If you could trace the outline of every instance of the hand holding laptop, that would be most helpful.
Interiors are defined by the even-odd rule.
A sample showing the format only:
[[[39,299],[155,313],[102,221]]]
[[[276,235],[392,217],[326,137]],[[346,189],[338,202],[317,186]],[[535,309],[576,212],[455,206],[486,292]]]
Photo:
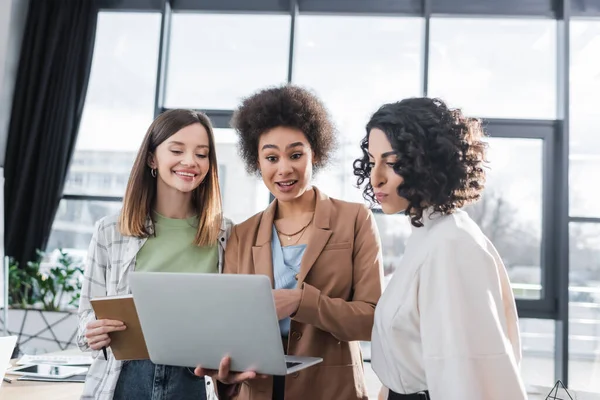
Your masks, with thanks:
[[[85,335],[88,341],[89,346],[94,350],[99,350],[106,347],[110,344],[110,338],[108,333],[118,331],[122,331],[126,329],[126,327],[123,322],[114,320],[100,319],[88,323],[86,327],[86,333]]]
[[[194,374],[200,377],[209,376],[214,380],[217,380],[225,384],[234,384],[241,383],[247,380],[258,378],[266,378],[267,375],[258,374],[254,371],[248,371],[236,373],[230,371],[230,367],[231,361],[230,357],[226,356],[220,361],[219,370],[205,369],[200,366],[196,367]]]

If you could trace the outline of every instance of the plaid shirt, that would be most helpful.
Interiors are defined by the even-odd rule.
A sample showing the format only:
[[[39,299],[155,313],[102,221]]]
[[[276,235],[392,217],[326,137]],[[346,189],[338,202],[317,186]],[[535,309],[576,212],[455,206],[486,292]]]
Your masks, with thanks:
[[[96,318],[90,303],[90,299],[98,297],[130,294],[129,273],[135,269],[136,256],[147,239],[121,235],[117,226],[118,216],[108,216],[99,221],[89,247],[80,300],[78,316],[79,322],[77,337],[78,346],[83,351],[91,351],[94,358],[93,362],[88,372],[81,399],[106,400],[112,399],[122,366],[122,362],[115,359],[109,347],[107,351],[108,359],[106,361],[100,351],[92,351],[88,344],[85,335],[87,324]],[[223,255],[232,225],[231,221],[224,217],[218,241],[219,247],[219,272],[223,271]],[[210,381],[207,377],[207,399],[217,399]]]

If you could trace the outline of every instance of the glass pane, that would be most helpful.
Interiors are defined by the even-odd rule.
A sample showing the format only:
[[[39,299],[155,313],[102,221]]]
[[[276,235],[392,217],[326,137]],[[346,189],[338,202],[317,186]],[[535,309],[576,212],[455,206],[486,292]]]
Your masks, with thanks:
[[[600,393],[600,224],[591,224],[571,223],[569,231],[570,239],[569,249],[570,253],[570,272],[569,293],[570,297],[569,316],[569,383],[571,388],[584,391]]]
[[[490,138],[488,153],[489,166],[486,188],[481,200],[466,209],[496,247],[504,262],[509,273],[515,294],[519,298],[537,299],[541,297],[541,261],[542,197],[543,140],[539,139],[522,139]]]
[[[600,170],[600,137],[598,130],[600,119],[598,94],[600,91],[600,20],[574,20],[571,24],[571,51],[570,82],[571,86],[570,101],[570,210],[571,216],[600,217],[600,204],[597,200],[600,196],[600,190],[596,184],[591,184],[590,177],[597,175]]]
[[[361,156],[359,142],[365,133],[365,126],[371,114],[383,103],[397,101],[405,97],[419,96],[422,92],[422,84],[423,18],[335,16],[300,16],[298,20],[297,43],[294,64],[294,82],[314,90],[328,106],[340,134],[340,146],[330,167],[316,176],[316,184],[325,189],[328,195],[346,200],[363,201],[360,191],[353,187],[356,182],[352,168],[353,159]]]
[[[160,22],[160,14],[154,13],[100,12],[98,19],[95,49],[86,101],[78,136],[77,144],[65,186],[65,193],[70,194],[123,195],[130,169],[143,137],[153,118]]]
[[[430,81],[429,95],[444,98],[451,106],[462,108],[467,114],[482,117],[554,119],[556,114],[556,22],[552,20],[441,18],[431,18]]]
[[[269,203],[269,191],[259,177],[249,176],[245,173],[243,161],[240,158],[237,151],[237,138],[233,129],[215,129],[215,138],[217,150],[217,157],[219,165],[219,178],[223,200],[223,205],[225,216],[236,223],[240,223],[256,213],[266,208]]]
[[[166,107],[173,108],[232,109],[237,106],[241,98],[262,87],[286,82],[288,69],[290,26],[290,16],[280,15],[191,14],[190,14],[173,14],[167,73]]]
[[[554,382],[555,354],[555,323],[553,320],[531,319],[520,318],[519,325],[521,335],[522,349],[521,374],[529,392],[533,393],[540,392],[547,394]]]
[[[47,251],[52,251],[59,248],[70,250],[78,250],[87,251],[93,234],[95,230],[95,223],[105,216],[118,214],[121,208],[121,202],[115,202],[92,201],[82,200],[66,200],[62,199],[60,203],[54,222],[47,247]]]
[[[65,183],[64,193],[71,194],[114,196],[123,197],[129,177],[132,165],[136,155],[137,149],[135,151],[83,150],[77,150],[74,154],[71,163],[70,170]]]

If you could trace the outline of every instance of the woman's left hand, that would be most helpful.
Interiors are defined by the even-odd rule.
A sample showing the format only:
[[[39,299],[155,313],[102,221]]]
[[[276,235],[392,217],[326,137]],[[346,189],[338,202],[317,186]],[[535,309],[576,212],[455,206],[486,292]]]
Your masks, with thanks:
[[[277,289],[273,291],[273,295],[276,307],[277,315],[279,321],[285,318],[289,317],[297,312],[301,300],[302,294],[302,289]]]

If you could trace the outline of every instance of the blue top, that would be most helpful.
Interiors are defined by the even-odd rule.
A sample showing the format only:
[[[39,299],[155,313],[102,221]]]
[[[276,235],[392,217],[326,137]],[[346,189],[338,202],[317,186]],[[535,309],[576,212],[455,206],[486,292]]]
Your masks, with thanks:
[[[274,280],[275,289],[293,289],[297,287],[297,281],[295,276],[300,272],[300,266],[303,255],[306,248],[305,244],[282,247],[277,232],[273,225],[272,239],[271,243]],[[279,321],[280,331],[281,335],[287,337],[289,332],[291,319],[288,317]]]

